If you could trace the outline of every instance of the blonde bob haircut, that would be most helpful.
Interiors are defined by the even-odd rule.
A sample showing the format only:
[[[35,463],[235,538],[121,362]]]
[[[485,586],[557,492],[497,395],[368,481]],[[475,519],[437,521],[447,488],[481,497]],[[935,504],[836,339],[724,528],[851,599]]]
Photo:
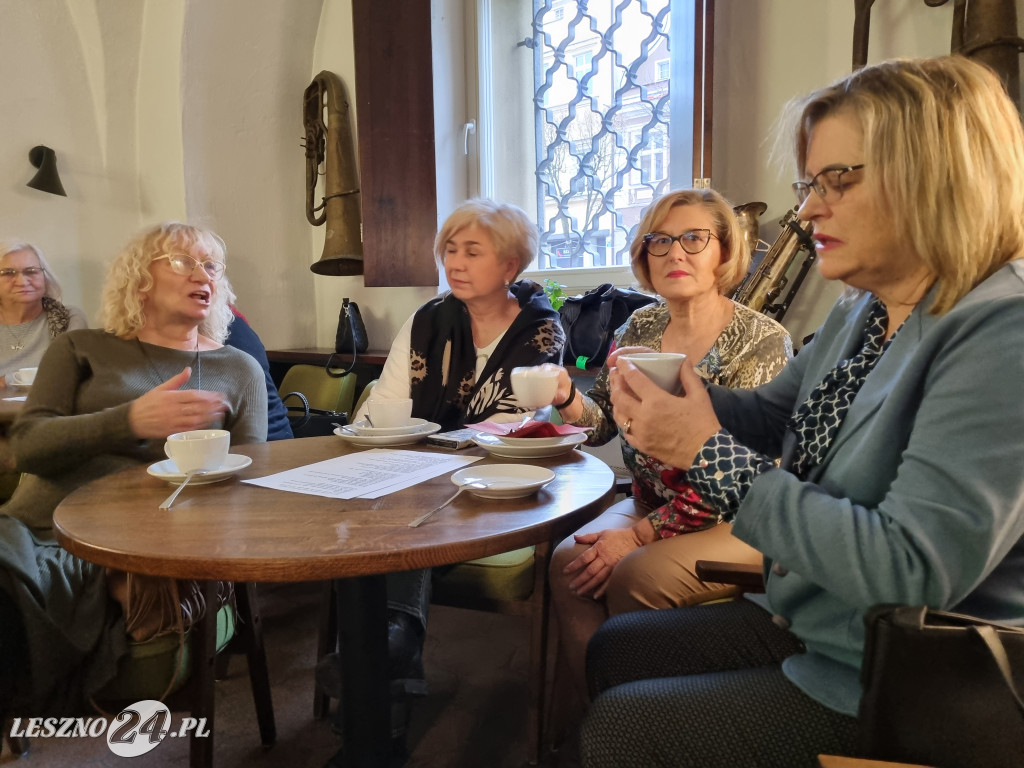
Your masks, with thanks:
[[[101,315],[105,330],[122,338],[136,338],[140,329],[145,325],[144,294],[155,286],[150,267],[153,259],[164,254],[182,252],[192,255],[203,254],[213,260],[225,262],[226,248],[221,238],[208,229],[172,221],[159,224],[143,231],[125,246],[109,267],[103,289]],[[215,283],[208,317],[199,327],[199,333],[222,344],[227,335],[229,325],[233,318],[229,305],[234,296],[225,275]]]
[[[839,114],[858,123],[863,134],[864,179],[877,196],[879,215],[889,216],[934,277],[937,291],[929,312],[940,315],[948,311],[974,287],[1009,261],[1024,255],[1024,132],[1017,112],[996,75],[984,66],[959,55],[936,58],[891,60],[862,69],[792,104],[790,120],[796,124],[794,154],[798,176],[807,179],[812,169],[804,167],[814,127],[821,119]]]
[[[59,301],[62,297],[62,290],[58,280],[50,268],[41,250],[37,247],[28,242],[16,239],[7,239],[0,241],[0,261],[9,254],[21,251],[27,251],[33,253],[37,259],[39,265],[44,271],[44,296]]]
[[[467,227],[475,225],[486,231],[492,241],[499,259],[517,262],[516,277],[526,269],[536,256],[539,243],[537,227],[522,209],[514,205],[501,203],[485,198],[473,198],[459,205],[448,217],[435,238],[434,255],[439,268],[443,270],[444,257],[447,242],[458,232]]]
[[[649,258],[644,238],[649,233],[658,231],[673,208],[681,206],[700,205],[710,214],[713,224],[713,234],[718,238],[722,261],[716,269],[719,294],[728,295],[741,283],[748,271],[751,260],[751,254],[732,206],[721,194],[711,189],[688,189],[668,193],[654,201],[646,208],[636,230],[630,247],[631,269],[641,288],[649,292],[655,292],[650,276]]]

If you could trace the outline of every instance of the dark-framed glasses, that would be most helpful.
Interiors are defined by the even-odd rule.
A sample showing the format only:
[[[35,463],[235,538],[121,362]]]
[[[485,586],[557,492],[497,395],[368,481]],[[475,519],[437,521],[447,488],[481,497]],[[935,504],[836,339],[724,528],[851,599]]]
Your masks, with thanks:
[[[844,179],[846,174],[863,169],[865,164],[847,166],[829,167],[822,170],[807,182],[800,181],[794,182],[792,186],[799,205],[803,204],[810,195],[811,190],[815,191],[825,203],[833,203],[841,199],[845,191],[853,182]]]
[[[667,255],[671,249],[673,242],[678,242],[683,250],[689,254],[697,254],[705,250],[712,238],[718,239],[717,235],[705,228],[687,230],[676,237],[660,232],[652,232],[645,235],[644,240],[648,254],[658,257]]]
[[[45,271],[42,267],[27,267],[22,269],[10,268],[6,268],[0,269],[0,278],[11,280],[16,279],[20,274],[30,280],[44,275]]]
[[[152,261],[166,259],[174,272],[179,275],[190,276],[197,267],[201,267],[212,281],[216,281],[224,274],[225,266],[222,262],[211,260],[200,261],[186,253],[169,253],[155,257]]]

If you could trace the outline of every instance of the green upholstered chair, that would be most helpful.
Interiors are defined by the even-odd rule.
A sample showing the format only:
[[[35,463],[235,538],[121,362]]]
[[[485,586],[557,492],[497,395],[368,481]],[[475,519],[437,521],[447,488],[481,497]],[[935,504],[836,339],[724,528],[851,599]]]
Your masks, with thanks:
[[[301,364],[295,364],[285,374],[278,389],[283,400],[292,392],[301,392],[306,398],[310,407],[324,410],[349,413],[351,417],[356,387],[356,374],[349,374],[336,378],[329,375],[324,367]],[[297,402],[291,401],[284,404],[294,406]]]

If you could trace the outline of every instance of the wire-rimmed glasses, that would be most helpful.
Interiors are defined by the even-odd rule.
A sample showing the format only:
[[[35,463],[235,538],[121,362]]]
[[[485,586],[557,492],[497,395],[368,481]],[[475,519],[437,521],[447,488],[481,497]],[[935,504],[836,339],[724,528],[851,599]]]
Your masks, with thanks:
[[[186,276],[192,275],[195,269],[201,266],[211,280],[216,281],[224,274],[225,266],[222,262],[211,260],[200,261],[187,253],[163,254],[152,259],[154,261],[166,259],[174,272],[179,275]]]
[[[798,205],[803,205],[813,189],[825,203],[833,203],[841,199],[846,189],[850,183],[844,181],[843,177],[848,173],[864,169],[864,164],[828,167],[822,170],[808,181],[798,181],[793,183],[792,187],[798,201]]]
[[[688,230],[675,237],[661,232],[652,232],[645,235],[644,240],[648,254],[656,257],[665,256],[670,252],[673,242],[678,242],[685,253],[693,255],[705,250],[711,238],[719,239],[716,235],[706,228]]]
[[[19,276],[23,276],[30,280],[44,275],[45,271],[42,267],[35,267],[32,266],[21,269],[11,268],[6,268],[0,269],[0,278],[8,280],[16,279]]]

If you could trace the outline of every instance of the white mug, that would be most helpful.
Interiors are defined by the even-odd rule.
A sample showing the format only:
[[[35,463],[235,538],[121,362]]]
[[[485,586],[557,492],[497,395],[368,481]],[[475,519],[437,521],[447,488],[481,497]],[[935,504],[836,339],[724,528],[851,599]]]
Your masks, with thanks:
[[[367,402],[367,412],[373,427],[378,428],[393,428],[406,426],[410,423],[412,411],[412,399],[375,399],[371,397]]]
[[[615,360],[627,359],[660,387],[675,396],[681,392],[680,369],[687,355],[680,353],[647,352],[622,355]]]
[[[538,408],[552,404],[557,390],[559,375],[558,367],[537,367],[521,367],[513,368],[510,375],[511,387],[520,407],[528,410]]]
[[[19,386],[31,386],[34,382],[38,369],[37,367],[25,367],[27,368],[22,368],[12,374],[11,379],[12,383]]]
[[[208,471],[219,469],[225,464],[230,444],[230,431],[219,429],[205,429],[175,433],[168,436],[164,446],[166,455],[171,458],[182,473],[201,470]]]

